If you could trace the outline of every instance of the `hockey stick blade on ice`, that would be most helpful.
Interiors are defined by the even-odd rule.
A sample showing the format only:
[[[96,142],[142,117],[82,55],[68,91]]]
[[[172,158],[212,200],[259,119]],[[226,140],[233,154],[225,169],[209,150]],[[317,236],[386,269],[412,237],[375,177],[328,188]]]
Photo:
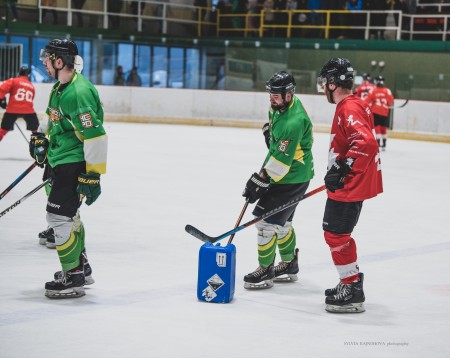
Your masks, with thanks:
[[[50,180],[51,179],[47,179],[47,180],[43,182],[38,186],[31,191],[23,197],[17,201],[12,205],[0,213],[0,218],[2,217],[17,206],[34,194],[47,184]]]
[[[404,103],[398,106],[391,106],[388,108],[392,109],[396,109],[405,107],[408,104],[409,100],[410,99],[406,99]]]
[[[262,220],[288,208],[311,196],[324,190],[325,188],[325,184],[307,193],[300,197],[298,197],[266,213],[231,230],[221,235],[216,237],[212,237],[207,235],[191,225],[186,225],[185,230],[188,233],[204,242],[214,243],[219,241],[244,229]]]

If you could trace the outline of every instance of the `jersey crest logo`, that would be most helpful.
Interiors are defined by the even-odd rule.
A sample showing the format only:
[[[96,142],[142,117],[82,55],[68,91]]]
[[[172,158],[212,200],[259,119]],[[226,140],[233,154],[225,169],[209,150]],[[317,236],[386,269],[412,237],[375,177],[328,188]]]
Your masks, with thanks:
[[[79,118],[84,129],[85,128],[89,128],[93,127],[93,124],[91,116],[89,112],[87,112],[79,115]]]
[[[279,143],[278,150],[283,153],[285,153],[291,141],[289,140],[280,140]]]
[[[357,120],[353,120],[353,115],[349,115],[348,119],[347,117],[347,121],[348,125],[347,126],[351,125],[354,126],[355,124],[359,124],[362,125],[362,123],[361,122]]]
[[[50,119],[54,121],[60,121],[61,117],[61,113],[56,109],[49,107],[48,108],[48,114]]]

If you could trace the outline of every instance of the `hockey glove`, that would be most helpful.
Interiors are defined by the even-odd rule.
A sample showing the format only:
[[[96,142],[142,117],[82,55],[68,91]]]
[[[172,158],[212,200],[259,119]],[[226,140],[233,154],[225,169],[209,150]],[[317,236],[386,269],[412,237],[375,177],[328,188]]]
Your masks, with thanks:
[[[47,138],[44,133],[36,132],[31,134],[31,138],[29,144],[29,150],[31,156],[42,169],[47,162],[47,152],[49,143]]]
[[[1,98],[0,101],[0,107],[4,109],[8,108],[7,107],[7,103],[6,98]]]
[[[262,129],[263,134],[265,138],[265,142],[268,149],[270,148],[270,127],[269,123],[265,123]]]
[[[100,180],[100,174],[96,173],[81,173],[78,178],[77,193],[81,196],[86,197],[86,204],[91,205],[99,197],[101,193]]]
[[[336,190],[344,188],[344,180],[347,175],[351,172],[354,160],[353,158],[342,158],[334,162],[332,166],[327,172],[324,179],[326,188],[330,191],[334,193]]]
[[[254,203],[266,193],[269,188],[270,182],[256,173],[255,172],[247,182],[244,191],[242,195],[248,199],[249,203]]]

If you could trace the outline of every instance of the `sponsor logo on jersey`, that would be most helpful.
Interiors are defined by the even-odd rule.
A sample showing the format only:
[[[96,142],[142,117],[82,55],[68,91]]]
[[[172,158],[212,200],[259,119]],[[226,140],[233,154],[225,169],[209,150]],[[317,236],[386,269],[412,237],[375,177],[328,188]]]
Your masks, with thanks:
[[[89,128],[93,127],[92,117],[91,116],[89,112],[87,112],[79,115],[79,118],[81,122],[83,127],[85,128]]]
[[[279,142],[278,150],[283,153],[285,153],[291,141],[289,140],[285,140],[281,139]]]
[[[58,110],[51,107],[48,107],[48,114],[50,119],[54,121],[60,121],[61,117],[61,113]]]

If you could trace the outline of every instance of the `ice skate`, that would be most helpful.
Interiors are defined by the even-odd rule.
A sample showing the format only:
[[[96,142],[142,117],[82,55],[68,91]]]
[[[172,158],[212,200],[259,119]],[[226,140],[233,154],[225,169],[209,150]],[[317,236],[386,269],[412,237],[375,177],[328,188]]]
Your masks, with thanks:
[[[84,286],[85,282],[84,273],[81,266],[68,271],[64,271],[53,281],[45,283],[45,296],[49,298],[55,299],[70,298],[76,298],[84,296],[85,294]]]
[[[254,272],[250,273],[244,277],[244,288],[249,289],[260,289],[273,287],[273,279],[275,275],[274,265],[272,263],[269,267],[265,267],[259,266]]]
[[[47,247],[47,248],[52,249],[56,249],[55,239],[54,235],[54,231],[53,228],[49,228],[45,230],[38,234],[39,238],[39,244],[48,246]]]
[[[324,293],[326,297],[327,296],[333,296],[339,293],[342,288],[343,285],[341,281],[340,280],[336,287],[330,289],[326,289]],[[359,273],[359,279],[361,283],[363,285],[364,275],[363,273]]]
[[[326,290],[325,293],[330,292],[335,290],[338,292],[336,294],[327,296],[325,301],[326,305],[326,311],[334,313],[359,313],[365,311],[364,304],[365,298],[363,290],[363,281],[364,277],[363,273],[359,273],[360,281],[348,284],[344,284],[340,283],[334,289]]]
[[[286,262],[282,261],[274,267],[275,273],[275,278],[272,280],[275,282],[293,282],[298,280],[297,273],[299,272],[298,261],[298,249],[295,249],[295,254],[294,258],[290,262]]]
[[[90,285],[92,284],[96,282],[92,276],[92,269],[88,261],[88,259],[85,251],[84,249],[80,256],[80,260],[82,260],[85,279],[85,281],[84,285]],[[63,271],[58,271],[54,273],[54,279],[56,280],[61,278],[64,273]]]

